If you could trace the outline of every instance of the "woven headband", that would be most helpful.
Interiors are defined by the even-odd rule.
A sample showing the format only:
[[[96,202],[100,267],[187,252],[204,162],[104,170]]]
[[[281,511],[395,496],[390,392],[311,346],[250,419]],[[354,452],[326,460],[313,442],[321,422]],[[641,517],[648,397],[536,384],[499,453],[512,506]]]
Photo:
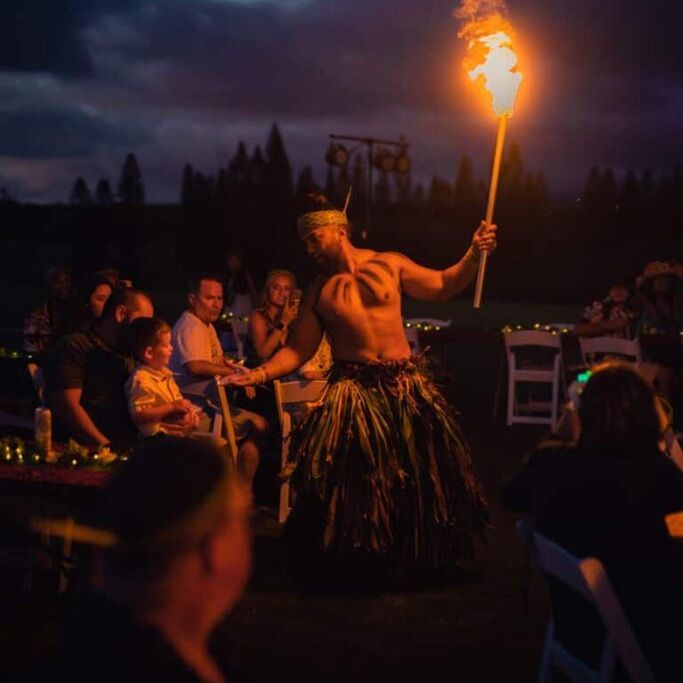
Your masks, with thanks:
[[[348,226],[347,211],[351,195],[351,188],[349,188],[344,207],[341,211],[334,209],[315,211],[309,212],[301,216],[297,221],[297,229],[299,236],[303,241],[312,231],[319,228],[336,225]]]

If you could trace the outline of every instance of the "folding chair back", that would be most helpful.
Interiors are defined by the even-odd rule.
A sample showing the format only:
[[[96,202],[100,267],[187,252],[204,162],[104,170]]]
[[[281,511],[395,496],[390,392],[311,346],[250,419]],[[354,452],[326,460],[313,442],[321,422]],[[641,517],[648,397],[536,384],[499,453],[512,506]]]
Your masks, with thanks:
[[[292,428],[292,416],[287,410],[287,406],[318,401],[326,388],[327,382],[323,380],[281,382],[279,379],[273,382],[277,409],[281,427],[282,448],[281,453],[281,467],[284,468],[287,463],[289,452],[289,439]],[[279,519],[281,523],[285,523],[290,511],[290,489],[288,481],[283,481],[280,488]]]
[[[554,578],[595,606],[606,629],[606,636],[603,644],[599,668],[589,665],[565,648],[556,638],[554,620],[550,618],[538,678],[539,683],[546,683],[550,678],[553,668],[557,668],[573,681],[580,683],[606,683],[613,680],[618,655],[621,662],[634,683],[649,683],[655,680],[631,626],[615,593],[602,563],[594,557],[579,559],[541,534],[534,532],[524,523],[517,523],[520,534],[529,545],[532,555],[544,574]]]
[[[638,363],[642,363],[642,354],[640,342],[638,338],[631,340],[605,336],[599,337],[579,337],[579,341],[583,364],[588,365],[594,364],[593,357],[597,354],[604,355],[615,355],[623,357],[627,360]]]
[[[225,387],[221,382],[221,377],[216,375],[215,380],[222,419],[222,427],[227,444],[228,452],[233,461],[237,464],[237,445],[226,392]]]
[[[508,393],[507,424],[520,423],[543,424],[555,425],[559,415],[560,386],[563,382],[562,369],[561,340],[559,334],[540,330],[505,331],[504,340],[508,364]],[[518,399],[518,385],[523,383],[535,385],[542,384],[550,385],[551,393],[551,401],[529,400],[523,403]],[[541,347],[547,350],[541,358],[524,361],[522,347]],[[527,350],[527,355],[531,352]]]

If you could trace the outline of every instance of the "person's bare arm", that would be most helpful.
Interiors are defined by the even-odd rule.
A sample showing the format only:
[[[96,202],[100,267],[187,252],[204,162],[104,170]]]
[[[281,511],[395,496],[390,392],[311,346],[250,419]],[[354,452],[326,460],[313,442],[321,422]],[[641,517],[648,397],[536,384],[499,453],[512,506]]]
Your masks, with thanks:
[[[259,312],[255,312],[250,316],[249,325],[249,334],[255,349],[260,359],[265,361],[271,357],[279,347],[284,336],[286,335],[287,327],[283,329],[273,328],[269,333],[267,324],[263,316]]]
[[[298,318],[290,333],[287,345],[280,349],[273,357],[258,368],[248,372],[236,374],[230,377],[229,383],[242,386],[249,386],[280,377],[294,371],[314,355],[321,341],[323,333],[314,311],[315,303],[323,282],[316,281],[308,290],[304,299],[301,304]]]
[[[227,376],[236,372],[239,368],[238,364],[230,363],[226,360],[224,364],[210,363],[212,362],[201,360],[195,361],[188,361],[185,366],[189,373],[201,377],[213,378],[217,375],[222,376]]]
[[[88,446],[97,446],[110,443],[110,439],[99,430],[87,412],[80,403],[82,392],[82,388],[70,388],[53,392],[50,397],[50,403],[57,417],[66,425],[70,435],[81,444]]]
[[[141,425],[150,423],[161,422],[173,416],[180,416],[191,410],[189,401],[182,399],[182,400],[171,402],[156,406],[145,406],[131,411],[131,419],[137,425]]]
[[[483,222],[474,234],[472,244],[462,259],[457,263],[442,271],[435,270],[423,267],[415,263],[410,259],[401,255],[397,257],[400,269],[400,280],[402,289],[410,296],[418,299],[443,301],[447,300],[460,293],[473,280],[478,268],[479,257],[482,252],[492,252],[496,246],[496,235],[497,225],[488,226]]]

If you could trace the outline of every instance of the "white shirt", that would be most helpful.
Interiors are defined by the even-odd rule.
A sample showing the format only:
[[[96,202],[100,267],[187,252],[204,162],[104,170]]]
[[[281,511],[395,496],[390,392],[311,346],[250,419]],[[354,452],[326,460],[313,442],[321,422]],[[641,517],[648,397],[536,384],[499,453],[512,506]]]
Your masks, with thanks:
[[[206,395],[207,390],[213,379],[194,375],[187,370],[186,363],[193,361],[205,361],[216,364],[222,364],[224,356],[215,327],[210,323],[206,323],[201,320],[192,312],[188,310],[183,313],[172,328],[172,343],[174,348],[169,367],[175,373],[177,382],[184,394]]]

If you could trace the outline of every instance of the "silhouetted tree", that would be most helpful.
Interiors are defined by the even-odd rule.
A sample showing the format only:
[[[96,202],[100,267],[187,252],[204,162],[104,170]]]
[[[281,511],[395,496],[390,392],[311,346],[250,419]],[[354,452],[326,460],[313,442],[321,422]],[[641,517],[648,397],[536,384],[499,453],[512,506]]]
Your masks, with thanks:
[[[353,188],[354,206],[358,211],[364,206],[367,200],[367,178],[364,157],[360,154],[356,154],[354,157],[351,180]]]
[[[374,189],[374,202],[376,206],[386,208],[390,203],[391,197],[388,174],[385,170],[381,170]]]
[[[313,171],[311,166],[307,165],[301,171],[298,178],[295,193],[295,200],[297,211],[301,209],[305,205],[308,194],[312,192],[318,192],[319,188],[315,182]]]
[[[448,207],[451,202],[452,196],[452,190],[449,182],[435,175],[431,180],[428,197],[428,203],[430,208],[440,210]]]
[[[186,163],[183,169],[181,192],[181,204],[186,207],[195,204],[194,181],[194,173],[193,168],[190,163]]]
[[[335,179],[333,168],[331,165],[327,165],[325,184],[324,192],[326,196],[332,201],[336,200],[337,189],[337,185]]]
[[[596,166],[592,166],[588,174],[581,197],[584,208],[588,211],[594,211],[599,207],[601,199],[602,185],[601,174]]]
[[[611,168],[607,168],[603,173],[601,181],[601,199],[602,207],[605,210],[610,211],[616,208],[618,203],[618,192],[614,174]]]
[[[425,202],[425,191],[423,183],[419,182],[416,186],[412,195],[411,202],[416,208],[420,208],[424,206]]]
[[[114,197],[110,182],[107,178],[100,178],[96,186],[95,195],[96,202],[101,205],[110,205],[114,203]]]
[[[469,207],[478,205],[478,198],[472,162],[469,157],[466,155],[461,158],[453,190],[453,201],[456,207]]]
[[[145,200],[144,191],[140,170],[135,154],[129,153],[124,162],[119,182],[117,196],[123,204],[135,205],[143,204]]]
[[[292,194],[292,172],[290,163],[285,149],[283,140],[277,125],[273,123],[266,145],[266,159],[267,163],[266,174],[266,180],[267,190],[275,203],[280,202],[281,207],[283,201],[288,201]]]
[[[248,178],[253,190],[259,193],[260,190],[266,182],[268,173],[267,164],[260,147],[257,145],[249,162],[248,167]]]
[[[92,196],[85,180],[81,176],[75,181],[69,196],[69,200],[70,204],[83,206],[92,204]]]
[[[410,173],[406,174],[394,174],[396,204],[400,207],[405,207],[410,204],[412,191],[412,179]]]
[[[618,201],[621,208],[625,211],[630,211],[636,209],[639,204],[640,195],[638,183],[635,172],[632,170],[628,170],[625,176],[621,187],[619,193]]]

